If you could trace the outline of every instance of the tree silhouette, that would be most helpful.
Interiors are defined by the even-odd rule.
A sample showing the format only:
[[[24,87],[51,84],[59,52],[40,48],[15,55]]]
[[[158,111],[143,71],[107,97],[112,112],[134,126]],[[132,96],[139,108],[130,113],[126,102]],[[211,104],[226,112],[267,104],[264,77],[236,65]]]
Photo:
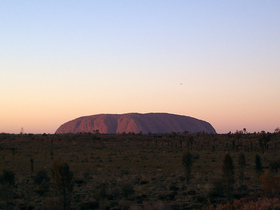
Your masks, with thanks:
[[[230,200],[232,191],[233,191],[234,187],[234,167],[232,159],[227,151],[224,157],[222,169],[223,169],[223,178],[225,194],[228,200]]]
[[[257,154],[255,157],[255,169],[258,177],[258,179],[261,174],[262,174],[263,170],[260,156]]]
[[[189,151],[185,151],[187,152],[184,152],[182,159],[182,163],[184,167],[186,176],[186,181],[189,182],[191,174],[191,170],[193,163],[192,156],[190,152]]]
[[[54,182],[55,188],[58,194],[62,194],[63,195],[64,209],[66,209],[67,205],[67,195],[71,193],[73,189],[73,184],[72,182],[73,174],[69,169],[69,167],[67,163],[62,162],[54,161],[51,172],[52,173],[52,177]]]
[[[192,151],[192,147],[193,145],[194,139],[193,135],[189,134],[188,137],[188,143],[190,146],[190,147]]]
[[[243,152],[242,151],[239,155],[238,163],[240,172],[240,176],[239,177],[241,181],[242,183],[244,179],[244,169],[246,165],[246,161],[245,156]]]

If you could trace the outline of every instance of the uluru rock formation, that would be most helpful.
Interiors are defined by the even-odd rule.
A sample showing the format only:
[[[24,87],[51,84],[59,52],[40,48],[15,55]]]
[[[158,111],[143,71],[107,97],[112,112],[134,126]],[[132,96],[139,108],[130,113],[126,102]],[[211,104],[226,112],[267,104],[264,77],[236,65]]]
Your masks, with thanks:
[[[134,133],[136,134],[142,132],[143,134],[154,133],[160,134],[158,133],[182,132],[187,131],[193,133],[199,132],[216,133],[215,129],[214,129],[210,123],[194,118],[186,116],[164,113],[149,113],[145,114],[133,113],[129,113],[125,114],[101,114],[81,117],[70,121],[65,123],[59,127],[55,133],[57,134],[72,133],[88,133],[86,132],[94,133],[97,129],[101,133],[111,134],[126,133]]]

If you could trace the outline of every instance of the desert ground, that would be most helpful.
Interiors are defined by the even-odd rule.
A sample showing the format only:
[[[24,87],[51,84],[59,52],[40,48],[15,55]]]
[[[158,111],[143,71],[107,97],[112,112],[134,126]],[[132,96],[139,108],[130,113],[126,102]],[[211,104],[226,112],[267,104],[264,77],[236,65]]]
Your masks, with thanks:
[[[242,131],[234,133],[225,134],[189,133],[174,133],[157,135],[126,134],[114,135],[94,133],[68,134],[0,134],[0,209],[243,209],[280,209],[280,181],[278,169],[280,165],[280,132],[270,133],[246,133]],[[64,163],[69,167],[68,185],[64,186],[65,191],[59,191],[53,170],[55,162]],[[230,156],[233,162],[231,186],[230,191],[225,180],[228,175],[223,171],[225,154]],[[188,176],[182,160],[183,154],[187,153],[191,154],[190,170]],[[239,160],[241,152],[245,155],[246,163],[242,168]],[[260,163],[256,163],[256,156],[260,157]]]

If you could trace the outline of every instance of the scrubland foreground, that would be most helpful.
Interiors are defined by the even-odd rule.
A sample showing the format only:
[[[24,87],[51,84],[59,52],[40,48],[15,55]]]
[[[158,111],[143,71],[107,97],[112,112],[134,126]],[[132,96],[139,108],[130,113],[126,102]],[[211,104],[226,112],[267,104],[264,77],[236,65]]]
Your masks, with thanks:
[[[209,134],[205,133],[191,134],[186,132],[182,134],[174,133],[162,135],[145,135],[137,134],[108,135],[95,133],[53,135],[47,134],[40,135],[26,134],[17,135],[0,133],[0,209],[280,209],[280,178],[278,170],[280,166],[280,132],[270,133],[265,132],[250,134],[240,131],[233,134]]]

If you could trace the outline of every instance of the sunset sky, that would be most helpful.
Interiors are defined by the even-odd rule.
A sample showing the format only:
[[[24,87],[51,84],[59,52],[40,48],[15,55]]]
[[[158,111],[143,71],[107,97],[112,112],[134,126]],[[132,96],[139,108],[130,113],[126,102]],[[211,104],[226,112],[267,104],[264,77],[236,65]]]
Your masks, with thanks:
[[[117,114],[133,112],[145,113],[154,112],[163,112],[190,116],[210,122],[218,133],[227,133],[246,128],[248,132],[258,132],[262,130],[273,132],[280,124],[280,1],[249,0],[245,1],[153,1],[149,0],[129,1],[79,1],[75,0],[47,1],[7,1],[0,1],[0,101],[0,133],[19,133],[22,126],[25,133],[54,133],[59,126],[65,122],[81,116],[105,113]]]

